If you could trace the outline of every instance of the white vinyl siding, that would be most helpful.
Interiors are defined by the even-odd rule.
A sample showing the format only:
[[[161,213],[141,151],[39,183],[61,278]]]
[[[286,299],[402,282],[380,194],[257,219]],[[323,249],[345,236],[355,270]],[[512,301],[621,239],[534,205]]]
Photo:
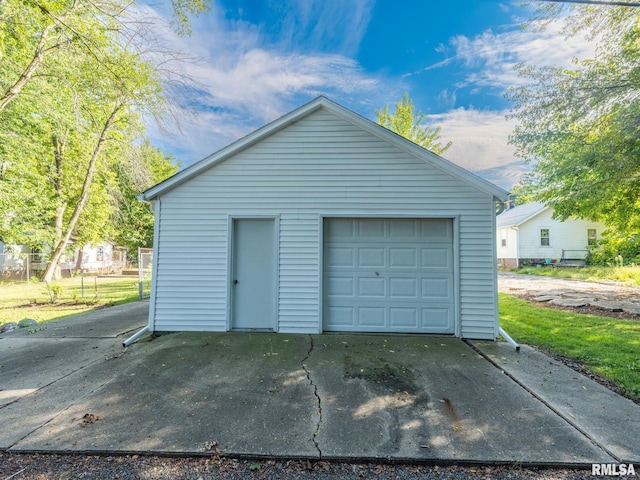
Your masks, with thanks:
[[[604,229],[604,225],[594,225],[594,222],[580,219],[569,219],[562,222],[552,218],[553,210],[549,209],[527,221],[518,227],[519,258],[526,259],[561,259],[563,250],[580,251],[586,251],[588,247],[587,228],[596,228],[599,234]],[[540,246],[541,237],[540,233],[541,229],[548,229],[550,237],[550,246]]]
[[[163,194],[158,243],[157,292],[155,306],[155,330],[225,330],[227,326],[228,277],[227,272],[228,216],[280,215],[279,274],[277,289],[279,318],[277,328],[280,332],[318,332],[321,327],[321,217],[341,216],[364,217],[369,216],[423,218],[430,216],[456,218],[458,241],[454,251],[459,283],[459,335],[491,339],[496,337],[495,216],[493,197],[327,111],[322,109],[314,112]]]

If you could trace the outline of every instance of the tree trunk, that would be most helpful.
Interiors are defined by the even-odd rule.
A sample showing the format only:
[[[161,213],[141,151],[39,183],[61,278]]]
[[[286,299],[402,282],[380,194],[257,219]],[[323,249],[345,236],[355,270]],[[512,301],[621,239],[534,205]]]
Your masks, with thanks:
[[[106,121],[103,127],[101,134],[91,155],[85,178],[78,201],[61,240],[54,249],[48,263],[43,276],[43,280],[47,282],[51,280],[62,255],[69,242],[71,236],[89,197],[89,192],[99,156],[107,139],[107,134],[115,122],[117,114],[123,106],[121,101],[117,100],[111,114]]]

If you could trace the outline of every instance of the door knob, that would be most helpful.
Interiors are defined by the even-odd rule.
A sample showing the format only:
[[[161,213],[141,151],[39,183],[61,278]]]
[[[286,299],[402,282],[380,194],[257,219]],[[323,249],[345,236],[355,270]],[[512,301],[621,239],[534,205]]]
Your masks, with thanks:
[[[239,281],[234,279],[233,282],[233,283],[235,286],[238,282]]]

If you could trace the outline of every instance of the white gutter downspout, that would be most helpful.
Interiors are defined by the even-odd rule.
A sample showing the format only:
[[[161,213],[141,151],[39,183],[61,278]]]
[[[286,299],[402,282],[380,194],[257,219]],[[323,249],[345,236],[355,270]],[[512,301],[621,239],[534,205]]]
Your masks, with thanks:
[[[151,327],[151,316],[150,314],[149,324],[124,341],[123,343],[123,347],[127,347],[136,341],[145,334],[149,332],[153,332],[153,329]],[[138,200],[148,204],[151,211],[154,215],[154,241],[157,237],[158,232],[157,232],[159,220],[157,216],[156,202],[151,202],[147,201],[141,196],[137,198]],[[152,272],[155,272],[157,267],[156,263],[157,259],[157,252],[153,257],[154,263],[152,267]],[[155,301],[154,300],[154,288],[152,284],[152,295],[151,302]]]
[[[517,351],[519,352],[520,350],[520,345],[512,339],[502,327],[499,327],[498,330],[500,335]]]
[[[520,345],[516,342],[513,339],[503,328],[498,325],[498,332],[507,342],[510,345],[518,352],[520,351]],[[517,267],[519,264],[519,249],[518,226],[512,226],[511,229],[515,230],[516,234],[516,257]],[[504,210],[504,204],[502,204],[503,208]],[[496,243],[498,242],[493,242]]]
[[[123,342],[123,347],[128,347],[128,346],[136,341],[143,335],[149,331],[149,327],[148,325],[144,327],[139,331],[127,339]]]

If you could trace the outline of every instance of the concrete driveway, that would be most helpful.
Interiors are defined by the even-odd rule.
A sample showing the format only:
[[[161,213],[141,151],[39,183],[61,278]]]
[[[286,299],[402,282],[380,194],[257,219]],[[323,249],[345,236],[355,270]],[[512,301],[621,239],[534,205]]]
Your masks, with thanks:
[[[11,332],[0,336],[0,449],[15,451],[214,454],[341,459],[390,459],[420,461],[518,462],[549,465],[640,462],[637,434],[640,429],[640,407],[525,346],[518,354],[507,345],[490,342],[466,343],[454,338],[417,335],[300,335],[229,333],[173,333],[154,338],[147,336],[124,350],[121,342],[146,323],[147,303],[133,303],[50,323],[41,330]]]

